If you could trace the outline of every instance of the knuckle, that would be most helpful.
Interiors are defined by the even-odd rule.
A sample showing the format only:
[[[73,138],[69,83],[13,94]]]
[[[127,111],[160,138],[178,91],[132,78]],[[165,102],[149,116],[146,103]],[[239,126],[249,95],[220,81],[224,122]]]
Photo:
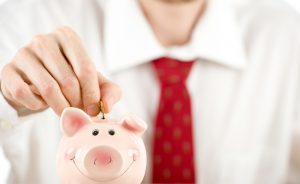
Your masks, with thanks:
[[[24,85],[20,85],[20,84],[18,85],[14,88],[12,89],[11,93],[13,98],[17,100],[19,100],[25,97],[26,95],[26,87]]]
[[[21,56],[25,56],[29,54],[30,53],[30,49],[27,47],[23,47],[19,49],[17,53],[17,54]]]
[[[77,87],[78,85],[79,87],[79,83],[76,78],[71,76],[66,76],[68,77],[64,77],[64,78],[61,82],[61,88],[66,89],[73,89]]]
[[[44,35],[36,35],[32,38],[31,42],[34,43],[42,43],[46,40],[46,36]]]
[[[37,35],[33,37],[28,47],[32,48],[33,49],[47,48],[49,46],[51,38],[50,40],[49,36],[43,35]]]
[[[95,76],[92,74],[96,74],[96,71],[93,65],[89,64],[84,64],[86,65],[83,65],[79,68],[78,75],[77,77],[82,80],[88,80],[88,76]]]
[[[19,49],[16,54],[15,61],[22,60],[25,58],[28,58],[30,56],[31,52],[29,47],[23,47]]]
[[[58,28],[54,31],[54,32],[59,35],[66,36],[74,34],[74,31],[68,26],[62,26]]]
[[[29,47],[23,47],[19,49],[14,57],[12,61],[12,64],[16,66],[24,66],[24,62],[25,63],[31,60],[32,58],[31,51]]]
[[[46,98],[52,97],[54,95],[55,91],[55,85],[51,82],[46,82],[42,85],[41,90],[41,95]]]

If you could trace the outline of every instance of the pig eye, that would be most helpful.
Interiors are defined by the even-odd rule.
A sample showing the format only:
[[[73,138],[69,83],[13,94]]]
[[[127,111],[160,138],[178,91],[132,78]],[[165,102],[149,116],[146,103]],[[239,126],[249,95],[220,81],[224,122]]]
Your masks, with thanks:
[[[94,129],[96,130],[93,130],[92,134],[95,136],[97,136],[99,134],[99,130],[98,129]]]
[[[109,130],[108,134],[109,133],[112,137],[115,133],[115,131],[114,130]]]

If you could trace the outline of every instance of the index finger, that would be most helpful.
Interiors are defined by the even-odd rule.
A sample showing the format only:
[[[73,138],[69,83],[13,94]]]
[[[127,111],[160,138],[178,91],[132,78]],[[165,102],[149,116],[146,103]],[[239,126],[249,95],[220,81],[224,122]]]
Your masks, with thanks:
[[[74,72],[77,77],[81,87],[82,98],[84,109],[88,114],[93,116],[98,114],[100,110],[98,104],[100,100],[100,90],[98,86],[98,79],[96,69],[90,58],[87,53],[78,35],[74,31],[67,27],[63,27],[58,29],[57,30],[55,36],[58,40],[62,51],[69,63],[72,67]]]

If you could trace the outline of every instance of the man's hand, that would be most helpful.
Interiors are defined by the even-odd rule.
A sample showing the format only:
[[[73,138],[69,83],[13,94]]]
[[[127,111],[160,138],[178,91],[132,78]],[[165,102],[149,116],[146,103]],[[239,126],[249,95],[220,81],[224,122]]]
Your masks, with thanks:
[[[109,112],[113,104],[119,100],[121,95],[120,88],[97,72],[78,36],[74,31],[67,27],[62,27],[49,34],[35,36],[29,44],[20,49],[10,63],[5,66],[1,72],[1,90],[4,96],[13,107],[17,110],[24,107],[35,111],[43,109],[50,106],[59,116],[64,108],[69,106],[81,108],[91,115],[95,115],[100,112],[98,104],[101,98],[104,103],[105,111]]]

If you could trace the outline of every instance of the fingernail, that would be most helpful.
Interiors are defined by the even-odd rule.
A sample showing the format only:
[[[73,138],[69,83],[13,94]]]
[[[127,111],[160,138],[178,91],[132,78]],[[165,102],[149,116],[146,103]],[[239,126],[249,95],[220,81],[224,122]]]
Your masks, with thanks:
[[[99,112],[99,106],[95,104],[91,104],[93,105],[89,105],[86,109],[86,112],[90,115],[97,115]]]

